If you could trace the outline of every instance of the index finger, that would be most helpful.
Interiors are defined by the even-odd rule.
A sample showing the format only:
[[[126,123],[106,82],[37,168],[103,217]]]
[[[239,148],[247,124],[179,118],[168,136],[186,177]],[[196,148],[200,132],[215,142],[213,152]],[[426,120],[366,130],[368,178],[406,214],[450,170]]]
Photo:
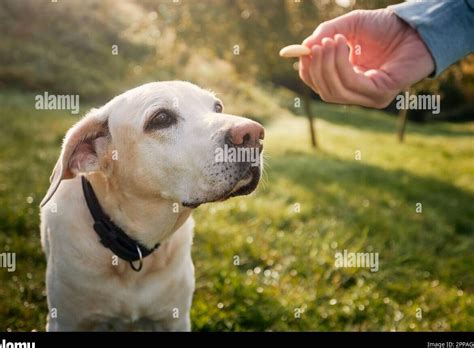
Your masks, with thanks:
[[[348,40],[351,35],[353,31],[354,21],[354,12],[351,12],[344,15],[328,21],[321,23],[315,30],[312,34],[303,41],[303,45],[304,45],[310,48],[315,45],[321,45],[324,38],[327,37],[333,38],[337,34],[341,34],[345,36]]]

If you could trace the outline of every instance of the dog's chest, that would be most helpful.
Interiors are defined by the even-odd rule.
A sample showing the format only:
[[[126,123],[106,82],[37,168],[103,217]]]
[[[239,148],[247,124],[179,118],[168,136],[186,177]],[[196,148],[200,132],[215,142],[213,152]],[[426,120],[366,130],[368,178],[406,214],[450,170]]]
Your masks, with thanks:
[[[99,286],[87,292],[92,304],[89,311],[85,311],[81,326],[86,330],[138,331],[149,331],[164,330],[184,316],[188,316],[194,286],[193,267],[190,260],[190,264],[185,263],[171,274],[151,274],[144,276],[132,274],[130,278],[125,279],[118,277],[104,281]]]
[[[84,324],[83,326],[86,330],[101,331],[116,331],[120,332],[127,331],[160,331],[162,326],[159,321],[148,318],[140,318],[136,320],[129,320],[122,318],[117,317],[113,318],[107,317],[97,317]]]

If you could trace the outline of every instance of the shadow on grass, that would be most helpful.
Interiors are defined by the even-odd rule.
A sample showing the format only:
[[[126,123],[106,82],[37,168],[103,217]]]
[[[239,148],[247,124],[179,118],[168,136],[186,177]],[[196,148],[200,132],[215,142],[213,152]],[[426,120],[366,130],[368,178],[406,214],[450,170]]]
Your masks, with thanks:
[[[313,112],[316,118],[322,119],[333,124],[352,127],[367,130],[374,132],[387,133],[395,134],[396,130],[396,117],[380,111],[351,106],[346,107],[335,105],[325,104],[315,101],[312,105]],[[407,125],[407,133],[414,133],[426,135],[453,136],[474,136],[474,131],[456,129],[453,127],[446,127],[445,123],[441,124],[431,123],[428,125],[422,125],[409,122]]]
[[[463,288],[469,291],[474,291],[474,275],[472,271],[472,249],[474,245],[474,204],[474,195],[453,185],[436,179],[418,176],[402,170],[390,171],[356,161],[348,161],[332,157],[319,157],[308,155],[292,155],[287,157],[276,157],[271,161],[269,175],[271,181],[290,180],[293,185],[301,187],[310,194],[315,205],[322,203],[329,209],[328,215],[340,220],[356,233],[366,228],[370,229],[369,238],[375,250],[383,251],[384,258],[394,266],[399,265],[397,272],[407,266],[406,272],[416,269],[420,273],[426,271],[446,283]],[[421,201],[423,210],[420,215],[416,211],[416,203]],[[370,206],[363,208],[363,200],[370,202]]]

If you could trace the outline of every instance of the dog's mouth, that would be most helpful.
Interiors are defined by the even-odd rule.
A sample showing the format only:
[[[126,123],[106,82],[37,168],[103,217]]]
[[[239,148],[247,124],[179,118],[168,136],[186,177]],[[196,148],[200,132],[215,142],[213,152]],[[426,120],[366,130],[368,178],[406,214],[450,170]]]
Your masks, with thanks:
[[[241,179],[237,183],[231,190],[217,197],[210,200],[189,202],[182,202],[183,206],[191,208],[196,208],[200,205],[205,203],[218,202],[224,201],[232,197],[240,196],[249,194],[253,192],[256,188],[259,182],[261,174],[260,173],[260,166],[250,166],[247,171],[243,174]]]
[[[260,179],[260,168],[257,166],[251,166],[247,171],[242,177],[242,178],[227,195],[226,195],[220,200],[225,200],[232,197],[250,194],[252,192],[256,189],[257,186]]]

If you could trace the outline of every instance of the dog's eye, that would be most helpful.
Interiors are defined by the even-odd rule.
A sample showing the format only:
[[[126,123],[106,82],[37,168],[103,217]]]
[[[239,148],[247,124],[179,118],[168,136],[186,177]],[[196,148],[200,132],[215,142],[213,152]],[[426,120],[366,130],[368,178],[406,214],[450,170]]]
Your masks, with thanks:
[[[155,130],[167,128],[176,123],[176,117],[172,114],[166,110],[162,110],[158,112],[151,118],[146,127],[147,130]]]
[[[223,109],[223,105],[221,103],[217,102],[214,106],[214,112],[218,113],[222,113]]]

